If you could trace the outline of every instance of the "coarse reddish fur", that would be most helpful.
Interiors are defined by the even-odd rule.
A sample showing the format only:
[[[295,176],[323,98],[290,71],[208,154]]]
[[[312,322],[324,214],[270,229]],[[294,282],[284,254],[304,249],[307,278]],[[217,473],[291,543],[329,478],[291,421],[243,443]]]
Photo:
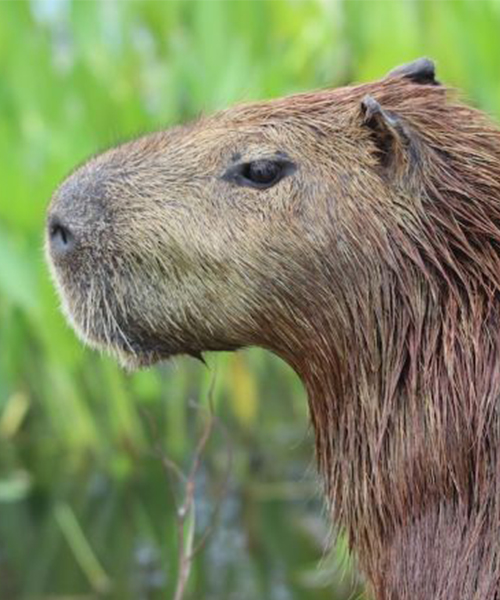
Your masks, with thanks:
[[[405,85],[376,88],[379,104],[404,118],[418,137],[419,164],[404,168],[386,183],[399,194],[390,215],[370,213],[370,222],[353,232],[353,242],[364,245],[370,237],[380,256],[368,263],[369,273],[359,264],[359,282],[343,306],[345,327],[329,329],[322,318],[311,341],[307,360],[295,365],[308,387],[312,417],[317,434],[317,454],[325,478],[335,520],[345,525],[378,599],[495,599],[500,592],[500,133],[477,111],[445,101],[443,88],[423,87],[410,95]],[[341,99],[353,105],[361,90],[353,89]],[[376,196],[389,199],[394,192],[381,190]],[[344,337],[332,346],[331,341],[343,329]],[[339,288],[332,282],[332,296]]]
[[[237,291],[228,316],[217,312],[217,304],[206,306],[207,317],[217,314],[208,340],[206,330],[186,333],[199,311],[188,312],[189,320],[175,323],[174,338],[182,340],[171,352],[192,351],[257,344],[278,353],[296,369],[307,387],[320,469],[324,476],[334,521],[345,528],[377,600],[493,600],[500,597],[500,132],[481,113],[458,102],[442,86],[422,85],[403,77],[392,77],[370,84],[233,108],[176,133],[183,152],[188,142],[201,146],[221,131],[272,132],[287,149],[288,139],[299,140],[304,156],[317,171],[306,192],[313,206],[294,206],[266,221],[267,204],[258,206],[248,228],[252,238],[244,247],[244,270],[252,284],[244,321],[235,262],[224,273]],[[72,179],[72,190],[92,173],[133,156],[136,170],[146,156],[162,152],[172,140],[159,135],[133,142],[98,158]],[[403,124],[404,134],[396,131],[388,154],[382,162],[375,132],[363,123],[361,104],[367,93]],[[71,305],[68,310],[78,322],[78,304],[70,299],[76,283],[63,280],[60,284]],[[150,162],[147,180],[154,192],[156,182]],[[257,244],[261,219],[269,228]],[[94,336],[85,316],[84,336]],[[202,340],[203,347],[186,346],[194,340]],[[239,237],[236,224],[228,243]],[[133,187],[144,190],[144,185],[134,179]],[[150,234],[136,238],[150,244]],[[261,273],[275,273],[262,280]]]
[[[387,82],[337,91],[334,110],[345,111],[348,128],[353,110],[367,93],[374,94],[381,105],[404,119],[416,136],[417,164],[399,164],[379,181],[370,181],[370,193],[361,188],[368,184],[361,175],[347,195],[368,204],[370,196],[385,199],[392,210],[353,207],[355,220],[347,251],[355,266],[348,276],[358,278],[332,323],[323,310],[308,313],[309,341],[298,357],[284,353],[306,383],[316,435],[319,464],[324,475],[335,521],[343,524],[379,599],[495,599],[500,590],[500,132],[478,111],[446,99],[447,91],[440,87]],[[324,106],[332,106],[329,92],[284,100],[278,110],[304,118],[304,100],[315,127],[325,130],[317,120]],[[331,298],[344,287],[331,278]],[[368,245],[376,258],[367,256],[362,247]]]

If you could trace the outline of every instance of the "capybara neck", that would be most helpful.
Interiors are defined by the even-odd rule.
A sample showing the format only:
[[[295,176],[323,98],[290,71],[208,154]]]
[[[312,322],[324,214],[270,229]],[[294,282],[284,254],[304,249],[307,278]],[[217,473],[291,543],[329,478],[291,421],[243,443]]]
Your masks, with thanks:
[[[493,600],[499,592],[500,563],[499,546],[499,436],[500,356],[497,324],[493,330],[489,311],[471,320],[455,311],[447,315],[429,304],[423,311],[419,323],[401,312],[396,322],[373,314],[369,320],[379,318],[378,327],[383,335],[350,340],[360,352],[333,356],[327,345],[310,350],[300,369],[308,390],[312,418],[316,433],[317,455],[325,481],[334,521],[344,526],[349,534],[350,543],[371,583],[377,599],[406,600],[477,598]]]

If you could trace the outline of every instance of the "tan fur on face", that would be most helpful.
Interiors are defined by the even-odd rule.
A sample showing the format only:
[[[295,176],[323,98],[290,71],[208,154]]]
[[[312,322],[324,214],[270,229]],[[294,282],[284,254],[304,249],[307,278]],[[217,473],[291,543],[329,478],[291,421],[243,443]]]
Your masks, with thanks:
[[[500,132],[480,113],[459,103],[441,86],[425,85],[397,75],[372,84],[308,94],[230,109],[184,128],[141,138],[96,157],[65,181],[54,197],[50,212],[70,221],[81,246],[71,265],[54,262],[53,268],[67,314],[84,339],[116,352],[126,364],[148,364],[172,354],[259,345],[270,349],[290,362],[306,383],[317,442],[317,453],[334,519],[345,528],[378,600],[493,599],[500,597],[500,204]],[[283,151],[297,167],[295,172],[268,190],[243,189],[221,179],[236,154],[242,162],[270,156]],[[396,123],[393,153],[385,161],[360,108],[369,93]]]

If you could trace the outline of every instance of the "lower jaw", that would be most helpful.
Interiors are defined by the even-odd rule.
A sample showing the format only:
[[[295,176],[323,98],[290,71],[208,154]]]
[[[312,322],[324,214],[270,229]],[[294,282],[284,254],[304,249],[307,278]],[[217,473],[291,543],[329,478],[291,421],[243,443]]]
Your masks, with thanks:
[[[113,356],[126,371],[134,371],[145,368],[151,367],[160,362],[169,359],[170,355],[164,355],[154,352],[141,352],[133,353],[127,350],[127,351],[120,348],[109,347],[104,350]]]
[[[89,347],[101,353],[109,355],[117,361],[121,367],[128,371],[135,371],[144,368],[150,367],[161,361],[166,360],[170,357],[170,354],[163,354],[155,351],[137,350],[113,343],[108,340],[103,340],[87,334],[82,334],[82,332],[77,330],[79,338]]]

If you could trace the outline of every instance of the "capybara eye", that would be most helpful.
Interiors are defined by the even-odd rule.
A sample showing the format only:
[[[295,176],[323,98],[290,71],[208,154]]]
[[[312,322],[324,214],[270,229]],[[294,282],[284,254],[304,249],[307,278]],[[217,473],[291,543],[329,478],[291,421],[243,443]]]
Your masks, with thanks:
[[[274,161],[264,160],[259,160],[243,165],[242,176],[255,184],[262,185],[271,185],[275,183],[281,175],[282,167],[280,163]]]
[[[278,183],[281,179],[295,170],[295,166],[292,162],[282,159],[261,159],[250,162],[242,163],[229,168],[224,175],[223,179],[240,185],[263,189],[269,188]]]

